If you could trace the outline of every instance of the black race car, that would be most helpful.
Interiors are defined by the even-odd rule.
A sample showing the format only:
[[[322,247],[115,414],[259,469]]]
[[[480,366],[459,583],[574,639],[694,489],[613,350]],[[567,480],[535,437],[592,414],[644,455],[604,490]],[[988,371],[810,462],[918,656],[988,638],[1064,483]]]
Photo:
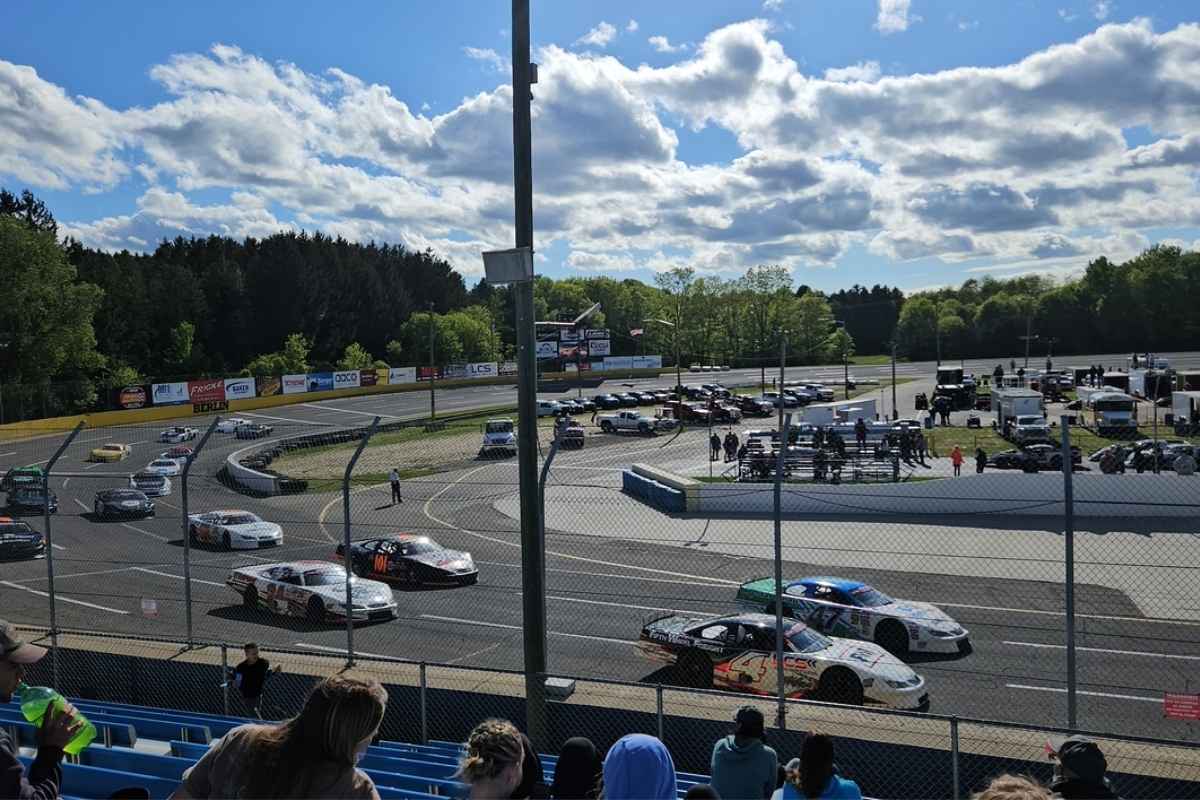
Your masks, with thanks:
[[[44,514],[46,503],[46,490],[42,487],[25,484],[17,486],[8,492],[7,508],[10,514],[18,515],[29,514]],[[56,494],[51,491],[49,497],[49,510],[51,514],[58,513],[58,500]]]
[[[134,489],[108,489],[96,493],[93,505],[94,516],[98,519],[103,519],[127,517],[145,518],[155,516],[155,503],[149,499],[144,492]]]
[[[478,572],[470,553],[446,549],[427,537],[414,534],[400,533],[351,543],[351,571],[358,576],[387,582],[417,585],[426,584],[475,584],[478,578]],[[335,560],[344,561],[344,545],[338,544],[335,553]]]
[[[271,434],[274,430],[273,426],[257,423],[248,423],[248,424],[240,426],[235,430],[235,437],[239,439],[257,439]]]
[[[27,523],[7,517],[0,517],[0,561],[31,559],[43,557],[45,550],[44,536],[39,532],[32,529]]]

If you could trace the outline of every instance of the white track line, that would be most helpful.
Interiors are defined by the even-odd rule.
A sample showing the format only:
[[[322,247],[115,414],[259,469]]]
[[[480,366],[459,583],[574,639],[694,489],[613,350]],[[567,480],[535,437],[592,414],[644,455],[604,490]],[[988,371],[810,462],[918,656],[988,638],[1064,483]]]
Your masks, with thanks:
[[[1160,704],[1164,701],[1160,698],[1089,691],[1077,690],[1078,695],[1137,701]],[[1065,694],[1068,689],[1055,687],[1046,687],[1018,684],[1006,684],[1007,688]]]
[[[1200,661],[1200,656],[1158,653],[1117,649],[1112,649],[1077,646],[1076,650],[1080,651],[1110,654],[1138,656],[1157,658]],[[1044,649],[1067,650],[1065,645],[1011,641],[1004,641],[1003,644],[1014,646]]]
[[[601,606],[622,608],[647,611],[665,611],[680,614],[713,617],[720,616],[719,612],[715,612],[680,609],[665,607],[633,605],[626,603],[593,600],[560,596],[548,595],[546,599],[551,600]]]
[[[127,523],[120,523],[121,526],[133,531],[149,537],[161,542],[169,542],[168,538],[137,527]]]
[[[77,577],[116,574],[117,573],[129,571],[129,567],[104,570],[75,573],[59,574],[54,575],[56,580]],[[23,584],[49,580],[48,576],[40,576],[42,577],[19,579],[12,582]]]
[[[128,615],[129,612],[67,597],[60,594],[56,593],[55,598],[57,602],[63,602],[78,605],[121,615]],[[38,590],[9,581],[0,581],[0,585],[4,585],[44,597],[49,597],[49,593]]]
[[[1150,624],[1163,624],[1175,626],[1200,626],[1200,621],[1196,621],[1127,616],[1086,614],[1076,613],[1076,619],[1089,619]],[[989,606],[937,601],[930,601],[935,605],[956,608],[1049,616],[1066,617],[1065,611],[1058,611]]]
[[[180,580],[186,580],[184,576],[164,572],[142,567],[133,567],[132,570],[144,573]],[[226,588],[226,584],[192,577],[190,582],[219,587],[223,589]]]
[[[338,654],[348,655],[347,649],[299,642],[295,642],[292,646],[294,647]],[[355,656],[382,658],[388,659],[395,657],[391,656],[356,651]]]
[[[75,503],[82,509],[86,512],[92,510],[91,508],[77,498],[72,498]]]
[[[303,406],[317,410],[326,411],[331,411],[348,414],[371,417],[378,417],[386,419],[402,419],[393,415],[380,413],[359,411],[347,409],[338,408],[331,406],[319,406],[304,402]]]
[[[238,416],[256,417],[297,424],[324,427],[330,427],[330,423],[318,422],[270,415],[254,412],[239,412]]]
[[[523,626],[488,622],[435,615],[423,614],[419,618],[446,622],[464,624],[474,626],[518,631],[523,630]],[[638,641],[590,635],[566,633],[553,631],[546,631],[547,635],[589,640],[628,645],[637,645]]]
[[[448,665],[452,665],[466,661],[470,659],[492,651],[500,647],[503,642],[498,642],[475,651],[445,662]]]

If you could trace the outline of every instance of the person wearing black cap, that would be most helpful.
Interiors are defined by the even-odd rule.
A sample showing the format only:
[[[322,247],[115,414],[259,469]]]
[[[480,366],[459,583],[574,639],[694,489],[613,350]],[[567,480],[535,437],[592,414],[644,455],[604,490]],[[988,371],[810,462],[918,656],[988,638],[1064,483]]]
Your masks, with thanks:
[[[711,786],[720,797],[732,800],[765,800],[770,797],[776,786],[778,770],[778,758],[775,750],[764,743],[764,716],[755,706],[745,705],[736,711],[734,733],[721,739],[714,745],[711,761]]]
[[[1117,800],[1118,796],[1106,777],[1107,761],[1095,741],[1079,736],[1051,739],[1047,744],[1047,750],[1054,763],[1054,773],[1050,788],[1052,796],[1066,800]]]
[[[68,703],[56,714],[52,706],[47,708],[42,724],[37,733],[38,750],[29,770],[28,780],[24,775],[22,765],[18,758],[18,749],[5,728],[0,728],[0,798],[19,800],[52,800],[58,797],[62,779],[61,763],[63,756],[63,749],[78,731],[83,723],[75,719],[75,708]],[[0,619],[0,703],[9,704],[13,694],[24,681],[24,668],[39,661],[47,652],[44,648],[26,643],[19,638],[14,627],[6,621]]]

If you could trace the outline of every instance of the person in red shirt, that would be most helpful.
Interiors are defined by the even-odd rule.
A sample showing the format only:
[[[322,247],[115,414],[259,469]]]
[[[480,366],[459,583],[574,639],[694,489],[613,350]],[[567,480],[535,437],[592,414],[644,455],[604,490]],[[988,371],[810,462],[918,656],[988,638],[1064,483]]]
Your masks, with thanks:
[[[954,472],[954,476],[960,476],[961,472],[961,467],[964,460],[963,454],[959,446],[956,445],[953,449],[950,455]]]

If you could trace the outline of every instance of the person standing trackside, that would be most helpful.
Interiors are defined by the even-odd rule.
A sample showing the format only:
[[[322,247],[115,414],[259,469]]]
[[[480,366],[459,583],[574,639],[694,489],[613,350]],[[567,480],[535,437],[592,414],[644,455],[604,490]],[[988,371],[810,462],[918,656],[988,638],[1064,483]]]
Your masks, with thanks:
[[[927,450],[927,442],[923,433],[919,430],[915,432],[914,440],[918,463],[922,466],[926,466],[925,458]]]
[[[981,448],[977,448],[975,453],[976,469],[977,474],[981,474],[984,473],[987,461],[987,453]]]
[[[956,444],[950,455],[953,467],[954,476],[957,477],[961,475],[961,468],[964,458],[961,448]]]
[[[398,469],[393,467],[389,474],[389,480],[391,488],[391,500],[393,505],[403,502],[401,495],[400,482],[400,475]]]
[[[250,642],[243,645],[245,659],[231,670],[231,677],[240,694],[248,716],[252,716],[261,719],[260,703],[265,684],[270,674],[281,672],[281,667],[277,664],[273,669],[267,659],[260,658],[257,643]]]
[[[862,417],[859,417],[855,424],[854,429],[856,440],[857,448],[861,450],[865,449],[867,434],[867,430],[865,422]]]
[[[718,459],[721,449],[721,440],[715,432],[710,436],[710,461],[715,461]]]

